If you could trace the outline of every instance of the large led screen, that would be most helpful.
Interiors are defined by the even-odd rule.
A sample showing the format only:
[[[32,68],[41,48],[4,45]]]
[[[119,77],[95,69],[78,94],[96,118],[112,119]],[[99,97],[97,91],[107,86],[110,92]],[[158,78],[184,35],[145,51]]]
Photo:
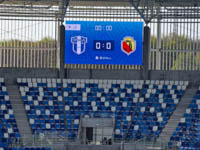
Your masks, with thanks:
[[[133,65],[142,65],[143,38],[143,22],[105,22],[83,21],[66,21],[65,28],[65,63],[68,64],[110,64]]]

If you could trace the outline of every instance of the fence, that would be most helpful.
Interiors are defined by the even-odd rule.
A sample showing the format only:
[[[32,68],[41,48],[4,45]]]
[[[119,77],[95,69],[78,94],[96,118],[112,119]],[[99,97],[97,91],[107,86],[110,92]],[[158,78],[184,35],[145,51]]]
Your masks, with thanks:
[[[14,6],[14,4],[6,5],[1,4],[0,7],[0,32],[0,67],[32,68],[56,68],[59,61],[59,56],[58,34],[59,22],[58,18],[60,9],[58,7],[38,6],[30,6],[24,7]],[[166,7],[162,7],[154,12],[158,11],[158,17],[150,21],[152,21],[149,25],[151,29],[151,46],[149,64],[149,70],[200,70],[200,47],[199,20],[198,14],[200,7],[186,7],[180,8]],[[126,21],[131,22],[138,21],[142,21],[141,17],[133,7],[124,2],[116,2],[114,6],[100,6],[97,2],[84,4],[83,1],[80,6],[76,3],[72,3],[67,7],[64,20],[107,21]],[[129,65],[97,65],[75,64],[66,64],[64,68],[83,69],[115,69],[140,70],[143,66]]]

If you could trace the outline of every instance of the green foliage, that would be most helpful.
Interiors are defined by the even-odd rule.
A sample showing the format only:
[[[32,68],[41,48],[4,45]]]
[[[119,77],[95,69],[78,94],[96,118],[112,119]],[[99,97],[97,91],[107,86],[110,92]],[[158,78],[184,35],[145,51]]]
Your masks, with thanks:
[[[24,47],[37,48],[35,47],[40,48],[52,48],[56,47],[57,43],[58,42],[54,39],[50,37],[44,37],[44,38],[38,41],[25,41],[19,40],[13,39],[15,40],[0,41],[0,47],[17,47],[21,48],[21,47],[23,48]]]

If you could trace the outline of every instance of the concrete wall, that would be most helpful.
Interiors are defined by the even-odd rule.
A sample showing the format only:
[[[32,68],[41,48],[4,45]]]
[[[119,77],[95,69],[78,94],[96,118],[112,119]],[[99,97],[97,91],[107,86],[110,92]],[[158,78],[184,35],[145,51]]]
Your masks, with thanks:
[[[65,78],[72,78],[79,79],[77,78],[88,79],[131,79],[133,80],[142,79],[142,71],[138,70],[97,70],[77,69],[65,69]],[[3,77],[7,80],[14,80],[18,77],[33,77],[37,78],[38,77],[43,78],[41,77],[52,78],[58,78],[59,76],[59,70],[57,69],[45,69],[17,68],[0,68],[0,77]],[[191,82],[192,83],[196,84],[200,84],[200,71],[149,71],[149,75],[151,80],[186,80]]]

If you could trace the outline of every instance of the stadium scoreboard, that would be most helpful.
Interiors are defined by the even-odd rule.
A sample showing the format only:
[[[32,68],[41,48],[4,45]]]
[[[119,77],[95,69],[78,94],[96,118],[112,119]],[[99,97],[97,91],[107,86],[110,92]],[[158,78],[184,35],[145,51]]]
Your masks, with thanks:
[[[143,38],[143,22],[105,22],[83,21],[66,21],[65,28],[65,64],[107,64],[130,65],[142,65]]]

